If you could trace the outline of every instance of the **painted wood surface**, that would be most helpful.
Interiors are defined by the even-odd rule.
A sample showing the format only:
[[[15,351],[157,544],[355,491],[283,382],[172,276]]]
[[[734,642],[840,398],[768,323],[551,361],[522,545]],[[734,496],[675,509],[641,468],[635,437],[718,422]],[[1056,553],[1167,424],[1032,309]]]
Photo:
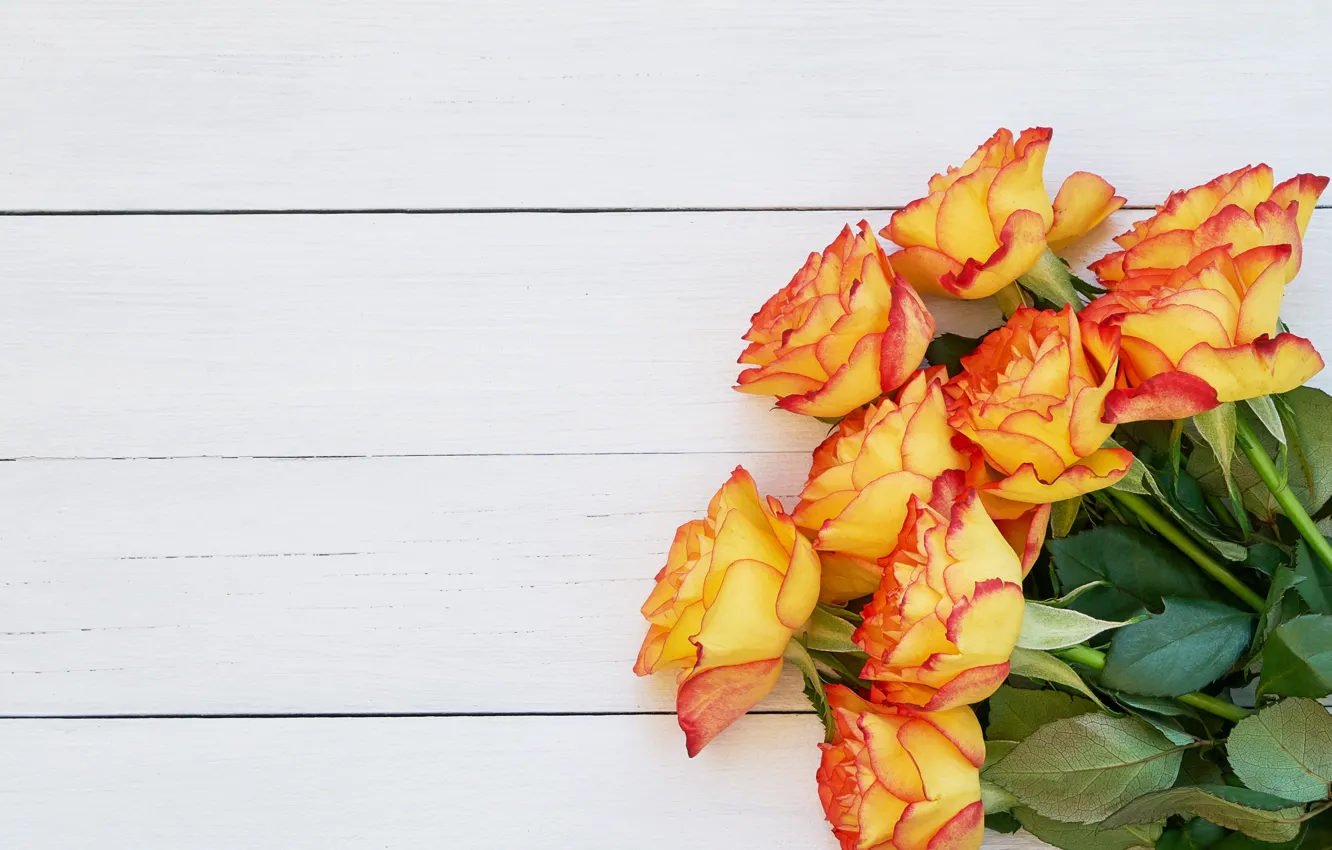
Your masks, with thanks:
[[[920,196],[929,175],[961,160],[997,126],[1054,126],[1049,177],[1084,169],[1102,173],[1135,204],[1155,204],[1171,189],[1265,157],[1281,170],[1332,170],[1325,105],[1332,101],[1326,54],[1332,7],[1323,0],[1185,2],[1068,0],[889,2],[775,0],[587,2],[385,0],[185,2],[169,0],[9,0],[0,29],[0,205],[13,209],[412,208],[893,206]]]
[[[729,390],[748,315],[844,224],[866,216],[877,227],[998,126],[1054,125],[1049,185],[1077,168],[1100,172],[1138,207],[1249,161],[1327,173],[1330,5],[1314,0],[1269,5],[1031,0],[1001,5],[731,0],[725,3],[348,0],[324,3],[13,0],[0,18],[0,460],[0,756],[0,846],[20,848],[679,848],[834,848],[813,789],[818,730],[791,675],[763,705],[690,763],[675,724],[670,680],[636,680],[628,670],[643,629],[637,611],[677,524],[698,514],[727,471],[742,462],[768,491],[790,500],[824,428]],[[1304,272],[1286,296],[1286,321],[1332,351],[1326,280],[1332,269],[1332,212],[1318,212],[1309,231]],[[942,328],[978,334],[997,320],[990,306],[932,302]],[[1123,211],[1073,256],[1093,260],[1138,212]],[[989,835],[986,850],[1037,848],[1032,837]],[[281,215],[196,215],[260,209]]]
[[[0,774],[0,845],[28,850],[126,850],[195,847],[273,850],[486,848],[490,850],[754,847],[766,850],[833,850],[836,846],[822,821],[813,780],[820,729],[812,715],[752,717],[691,762],[683,755],[673,717],[514,717],[215,720],[11,721],[0,724],[0,745],[8,768]],[[1026,837],[990,834],[985,850],[1025,850],[1034,846]]]
[[[821,250],[856,212],[576,215],[0,217],[0,276],[7,292],[0,315],[0,397],[24,401],[0,407],[0,457],[97,457],[603,453],[810,450],[827,430],[817,421],[772,410],[771,401],[732,392],[749,316],[798,269],[810,250]],[[1305,272],[1289,290],[1285,313],[1319,347],[1332,347],[1332,321],[1320,312],[1319,276],[1332,269],[1332,215],[1319,211],[1307,234]],[[932,301],[941,328],[977,334],[999,323],[991,303]],[[1073,258],[1096,259],[1139,213],[1118,213]]]

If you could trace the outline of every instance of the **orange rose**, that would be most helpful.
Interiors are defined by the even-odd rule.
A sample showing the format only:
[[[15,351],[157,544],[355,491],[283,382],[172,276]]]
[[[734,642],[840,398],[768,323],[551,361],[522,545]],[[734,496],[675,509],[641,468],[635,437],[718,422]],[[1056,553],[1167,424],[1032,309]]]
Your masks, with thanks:
[[[792,635],[810,616],[818,598],[820,566],[816,553],[775,499],[761,500],[751,475],[739,466],[710,502],[707,519],[687,522],[678,529],[665,567],[656,575],[657,584],[641,609],[650,626],[634,669],[639,676],[670,668],[678,669],[677,713],[691,758],[720,732],[765,697],[779,677],[784,651]]]
[[[1018,502],[1047,503],[1063,500],[1112,485],[1126,473],[1133,459],[1128,450],[1101,448],[1115,427],[1102,421],[1105,399],[1114,387],[1117,351],[1108,350],[1104,366],[1088,358],[1073,311],[1070,305],[1059,313],[1020,308],[1004,326],[988,335],[974,353],[962,359],[962,372],[946,385],[952,408],[951,424],[978,446],[988,464],[1003,477],[979,486],[984,494]]]
[[[822,601],[840,603],[874,592],[883,572],[877,561],[894,550],[913,495],[931,501],[944,490],[950,494],[963,486],[964,471],[973,469],[974,460],[953,446],[957,433],[948,423],[949,413],[942,388],[948,376],[942,366],[916,372],[892,399],[885,398],[842,419],[834,432],[815,450],[809,478],[792,515],[798,525],[813,535],[823,563]],[[1048,507],[1008,503],[996,498],[991,501],[1028,568],[1040,550],[1048,517]]]
[[[861,675],[875,682],[875,694],[881,701],[919,706],[926,710],[939,711],[980,701],[991,695],[1005,680],[1024,614],[1021,563],[982,506],[976,490],[970,489],[950,507],[948,516],[914,497],[896,550],[885,560],[880,586],[862,612],[864,620],[853,638],[870,656]]]
[[[1154,216],[1138,222],[1114,240],[1125,250],[1113,252],[1089,266],[1109,288],[1135,270],[1178,269],[1211,248],[1226,246],[1236,256],[1258,246],[1291,245],[1291,251],[1285,262],[1285,283],[1293,279],[1301,264],[1301,242],[1318,198],[1328,184],[1328,178],[1303,173],[1274,187],[1272,169],[1264,164],[1227,173],[1205,184],[1171,194]]]
[[[979,770],[985,759],[985,749],[980,724],[970,708],[962,707],[932,713],[904,705],[872,705],[842,686],[826,687],[836,724],[835,741],[820,745],[822,756],[817,778],[821,804],[843,850],[978,850],[982,843],[984,810],[980,797]]]
[[[778,396],[778,406],[797,413],[826,417],[839,417],[901,385],[922,360],[936,328],[933,319],[912,287],[896,275],[865,221],[858,236],[848,226],[821,255],[813,253],[787,286],[770,298],[754,316],[745,340],[751,341],[738,362],[754,366],[740,373],[736,389],[742,392]]]
[[[895,213],[881,234],[903,248],[889,258],[896,270],[921,291],[972,299],[991,296],[1030,270],[1048,249],[1058,250],[1080,238],[1126,202],[1103,178],[1087,172],[1076,172],[1064,182],[1052,203],[1044,184],[1043,167],[1052,133],[1047,127],[1024,130],[1015,142],[1010,131],[1001,128],[961,166],[934,176],[929,183],[930,194]]]
[[[1323,361],[1309,341],[1289,333],[1278,333],[1278,317],[1293,247],[1284,244],[1252,248],[1232,257],[1226,246],[1206,250],[1183,266],[1170,271],[1129,270],[1113,290],[1088,305],[1079,316],[1089,353],[1107,369],[1117,348],[1119,359],[1117,388],[1106,397],[1105,418],[1113,423],[1152,419],[1180,419],[1212,409],[1221,403],[1288,391],[1303,384],[1323,368]]]

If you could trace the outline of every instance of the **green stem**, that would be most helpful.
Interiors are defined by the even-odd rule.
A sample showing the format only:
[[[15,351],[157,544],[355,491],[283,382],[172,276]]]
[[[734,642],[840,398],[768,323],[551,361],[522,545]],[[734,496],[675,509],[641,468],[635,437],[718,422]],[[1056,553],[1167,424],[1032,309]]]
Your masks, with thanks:
[[[1261,612],[1265,607],[1265,600],[1236,577],[1219,562],[1206,553],[1196,541],[1172,522],[1149,502],[1137,494],[1111,489],[1109,493],[1187,556],[1205,572],[1220,583],[1255,610]]]
[[[1176,697],[1178,701],[1228,720],[1235,722],[1248,716],[1251,711],[1197,691]],[[1098,671],[1104,669],[1106,662],[1105,654],[1089,647],[1079,645],[1054,652],[1063,660],[1084,665]]]
[[[1332,569],[1332,545],[1320,531],[1263,447],[1257,434],[1242,416],[1236,416],[1237,441],[1250,463],[1282,510],[1310,547],[1328,568]]]
[[[1024,292],[1016,283],[1012,283],[995,293],[994,297],[997,305],[1001,310],[1005,318],[1011,318],[1021,307],[1030,305]]]

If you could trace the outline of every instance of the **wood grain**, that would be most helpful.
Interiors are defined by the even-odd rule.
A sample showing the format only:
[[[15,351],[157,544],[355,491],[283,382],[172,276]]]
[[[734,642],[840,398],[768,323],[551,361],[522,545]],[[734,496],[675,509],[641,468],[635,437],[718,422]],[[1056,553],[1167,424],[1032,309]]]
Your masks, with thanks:
[[[8,767],[0,776],[0,845],[28,850],[214,850],[322,850],[476,848],[499,850],[564,847],[582,850],[670,850],[724,846],[738,850],[834,850],[837,846],[823,818],[812,778],[818,762],[819,724],[807,716],[745,718],[691,762],[684,755],[671,717],[34,721],[0,722],[0,744]],[[985,850],[1043,847],[1029,837],[988,834]]]
[[[1157,204],[1167,192],[1267,156],[1281,170],[1332,171],[1324,106],[1332,100],[1326,44],[1332,9],[1325,1],[1184,3],[1027,0],[1003,4],[764,0],[554,3],[393,0],[198,3],[16,0],[7,4],[0,34],[0,206],[10,209],[175,209],[892,206],[919,197],[930,174],[959,162],[998,126],[1052,125],[1051,180],[1083,168],[1105,175],[1135,204]]]
[[[410,216],[69,217],[0,219],[0,397],[23,401],[0,407],[0,457],[97,457],[808,451],[827,430],[821,423],[771,409],[771,400],[732,392],[747,318],[855,213],[768,213]],[[1304,272],[1288,291],[1285,314],[1295,330],[1332,351],[1332,329],[1317,282],[1332,269],[1332,213],[1318,212],[1308,231]],[[978,334],[999,321],[990,302],[937,301],[932,303],[941,329]],[[1098,256],[1137,213],[1119,213],[1072,257],[1076,265]]]
[[[0,678],[0,715],[59,715],[386,712],[582,712],[674,710],[674,678],[637,679],[630,670],[646,627],[639,613],[677,525],[705,512],[708,499],[737,463],[751,470],[765,491],[792,501],[808,470],[808,453],[765,454],[387,458],[304,460],[23,461],[0,465],[0,504],[6,505],[6,530],[0,537]],[[808,710],[796,675],[788,675],[764,709]]]

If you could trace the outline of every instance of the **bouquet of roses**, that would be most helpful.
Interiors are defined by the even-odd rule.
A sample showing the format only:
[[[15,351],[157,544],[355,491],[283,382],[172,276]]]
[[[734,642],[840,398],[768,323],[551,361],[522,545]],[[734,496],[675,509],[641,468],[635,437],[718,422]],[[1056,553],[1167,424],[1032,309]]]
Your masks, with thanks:
[[[760,496],[749,473],[738,467],[713,498],[705,517],[681,525],[643,612],[650,624],[635,671],[676,670],[679,720],[691,757],[771,691],[786,660],[798,667],[826,732],[816,786],[827,817],[844,850],[958,850],[981,847],[984,828],[1027,831],[1067,850],[1332,848],[1332,719],[1317,700],[1332,693],[1332,472],[1332,397],[1304,385],[1324,364],[1309,341],[1287,331],[1279,316],[1284,289],[1300,270],[1302,237],[1328,178],[1302,174],[1277,184],[1269,166],[1246,167],[1172,196],[1116,240],[1121,249],[1091,264],[1096,284],[1076,278],[1058,254],[1125,203],[1102,177],[1078,171],[1050,198],[1042,177],[1051,131],[1036,127],[1017,136],[1001,129],[962,165],[930,179],[928,195],[895,212],[879,234],[900,247],[888,254],[866,222],[847,228],[753,316],[736,390],[777,397],[777,407],[830,423],[794,509]],[[979,340],[937,331],[918,291],[961,299],[995,298],[1008,321]]]

